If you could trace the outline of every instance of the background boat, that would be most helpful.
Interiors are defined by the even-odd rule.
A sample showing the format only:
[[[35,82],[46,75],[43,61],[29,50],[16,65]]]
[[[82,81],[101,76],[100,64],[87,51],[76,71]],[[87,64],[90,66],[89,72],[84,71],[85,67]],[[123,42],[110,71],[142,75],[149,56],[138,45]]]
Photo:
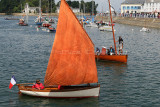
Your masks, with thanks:
[[[18,18],[7,17],[3,19],[7,20],[19,20],[19,18]]]
[[[92,1],[92,20],[85,26],[88,27],[98,27],[96,23],[95,24],[94,15],[94,4],[93,0]]]
[[[35,20],[36,25],[42,25],[42,24],[44,20],[44,18],[43,20],[41,13],[42,15],[41,6],[41,0],[39,0],[39,15]]]
[[[114,44],[115,54],[111,55],[109,55],[106,53],[106,49],[103,49],[102,47],[102,52],[99,54],[96,53],[95,56],[95,58],[100,60],[115,61],[120,62],[127,63],[127,61],[128,55],[123,53],[119,54],[121,53],[117,54],[116,44],[114,32],[115,32],[113,26],[112,16],[111,9],[110,0],[108,0],[110,13],[111,24],[112,26],[113,40]]]
[[[26,6],[25,15],[23,15],[23,18],[22,16],[20,20],[19,18],[19,23],[17,23],[21,26],[28,26],[28,21],[29,9],[28,3],[26,3],[25,8]],[[22,5],[21,6],[22,8]],[[22,9],[21,8],[21,10],[22,10]]]
[[[150,29],[145,27],[144,27],[139,31],[144,32],[150,32]]]
[[[107,31],[112,32],[112,27],[108,25],[102,25],[104,26],[100,26],[99,29],[101,31]],[[114,31],[115,31],[115,30],[114,29]]]
[[[50,32],[56,32],[56,28],[52,26],[49,26],[48,28]]]

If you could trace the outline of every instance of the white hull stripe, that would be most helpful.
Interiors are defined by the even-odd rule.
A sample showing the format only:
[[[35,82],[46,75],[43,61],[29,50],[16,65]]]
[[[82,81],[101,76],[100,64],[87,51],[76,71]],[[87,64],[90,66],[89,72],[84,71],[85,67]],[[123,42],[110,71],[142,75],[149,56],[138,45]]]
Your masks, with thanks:
[[[63,97],[61,98],[69,97],[67,98],[71,97],[75,97],[73,98],[78,97],[98,97],[99,95],[99,93],[100,87],[96,87],[96,88],[81,90],[76,91],[62,92],[41,92],[31,91],[21,90],[20,89],[21,93],[32,96],[43,97],[54,97],[57,98],[55,97],[60,98]]]

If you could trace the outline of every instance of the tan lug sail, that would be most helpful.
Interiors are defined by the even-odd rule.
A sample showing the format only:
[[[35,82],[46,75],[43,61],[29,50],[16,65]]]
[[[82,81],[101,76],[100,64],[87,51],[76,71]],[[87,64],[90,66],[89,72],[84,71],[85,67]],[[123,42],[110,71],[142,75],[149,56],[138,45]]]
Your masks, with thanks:
[[[44,82],[45,86],[60,85],[75,85],[89,83],[96,83],[98,82],[96,65],[95,62],[94,49],[94,45],[86,32],[81,25],[76,17],[73,13],[68,5],[65,1],[66,0],[61,0],[61,3],[59,17],[58,22],[57,29],[54,42],[50,56]]]
[[[45,85],[44,89],[38,90],[29,85],[25,84],[17,84],[19,89],[20,93],[32,96],[40,97],[59,98],[80,98],[97,97],[99,96],[100,84],[90,84],[90,85],[87,83],[96,83],[98,82],[97,71],[95,60],[94,51],[94,46],[91,40],[85,31],[82,27],[78,20],[68,5],[65,1],[66,0],[61,0],[60,10],[58,22],[57,29],[53,46],[51,52],[45,77],[44,81],[44,85]]]

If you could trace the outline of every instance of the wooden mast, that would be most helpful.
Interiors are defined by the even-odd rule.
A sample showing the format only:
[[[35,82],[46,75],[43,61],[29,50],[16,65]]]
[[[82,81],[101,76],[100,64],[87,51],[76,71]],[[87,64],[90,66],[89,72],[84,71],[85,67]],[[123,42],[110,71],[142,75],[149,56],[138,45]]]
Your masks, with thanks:
[[[93,20],[93,16],[94,12],[93,14],[94,8],[93,0],[92,1],[92,18]]]
[[[102,7],[102,24],[103,22],[103,5]]]
[[[117,55],[116,45],[115,38],[113,25],[112,16],[111,9],[110,0],[108,0],[110,13],[111,24],[112,26],[113,37],[115,50],[115,54]]]
[[[41,19],[41,0],[39,2],[39,16]]]

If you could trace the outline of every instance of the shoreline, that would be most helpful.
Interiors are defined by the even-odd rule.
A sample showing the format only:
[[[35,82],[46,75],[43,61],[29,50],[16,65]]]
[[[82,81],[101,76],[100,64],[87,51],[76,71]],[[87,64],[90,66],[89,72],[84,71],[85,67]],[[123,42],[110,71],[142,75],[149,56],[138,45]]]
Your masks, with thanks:
[[[11,13],[13,14],[0,13],[0,15],[4,15],[9,16],[9,15],[18,16],[22,16],[26,14],[22,13]],[[41,15],[46,16],[58,16],[58,13],[51,13],[53,14],[48,13],[44,13]],[[38,16],[40,14],[29,13],[28,17],[29,16]]]
[[[59,16],[59,13],[42,13],[42,16]],[[18,16],[23,16],[25,14],[23,13],[13,13],[9,15]],[[28,16],[38,16],[40,14],[36,13],[38,14],[31,13],[30,12]],[[90,15],[90,13],[86,13],[83,15],[88,16]],[[7,14],[5,13],[0,13],[0,15],[6,15],[7,17]],[[84,13],[75,13],[75,15],[77,15],[81,14],[82,15]]]
[[[113,17],[113,21],[117,22],[115,23],[124,24],[136,26],[147,27],[152,28],[156,28],[160,29],[160,19],[152,18],[141,18],[127,17]],[[97,16],[96,15],[95,20],[101,21],[102,19],[102,17],[101,16]],[[103,20],[106,21],[110,21],[110,18],[106,17],[103,17]]]
[[[113,21],[115,21],[117,23],[121,24],[125,24],[129,25],[138,26],[152,28],[156,28],[160,29],[160,19],[154,18],[142,18],[126,17],[122,17],[116,16],[118,17],[113,17]],[[51,16],[58,17],[59,14],[57,13],[51,13],[53,14],[49,13],[44,13],[41,15],[46,16]],[[11,15],[16,16],[22,16],[25,14],[21,13],[14,13]],[[95,19],[96,20],[100,21],[102,20],[102,16],[96,16]],[[110,18],[105,16],[104,18],[103,16],[103,21],[110,21]],[[36,14],[30,13],[29,16],[38,16],[38,14]],[[0,15],[5,16],[10,16],[5,14],[5,13],[0,13]],[[85,14],[86,16],[91,14],[88,13]],[[79,15],[79,13],[75,14],[78,15]]]

